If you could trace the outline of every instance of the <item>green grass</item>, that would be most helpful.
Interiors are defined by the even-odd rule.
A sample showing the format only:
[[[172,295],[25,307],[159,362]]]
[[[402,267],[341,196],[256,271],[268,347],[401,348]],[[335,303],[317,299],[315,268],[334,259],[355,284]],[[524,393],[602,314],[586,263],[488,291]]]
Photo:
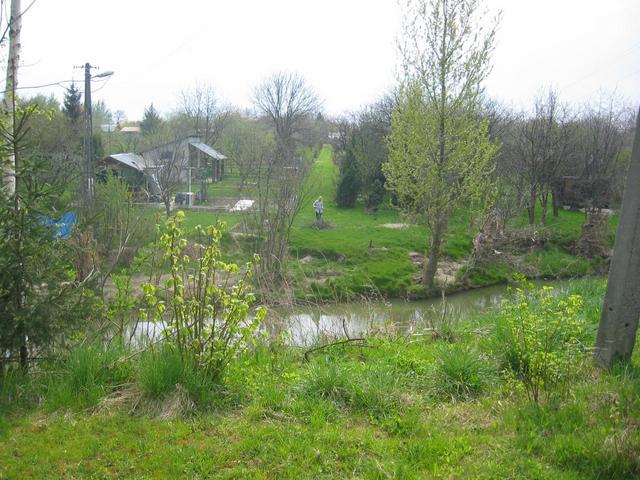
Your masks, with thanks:
[[[112,364],[108,354],[93,347],[35,368],[27,377],[17,374],[0,380],[0,478],[446,478],[619,479],[636,478],[640,473],[640,354],[637,349],[631,363],[605,372],[586,367],[584,375],[572,382],[570,395],[553,397],[538,405],[533,404],[501,374],[501,352],[507,345],[494,326],[500,324],[500,310],[470,319],[461,324],[455,345],[425,337],[370,339],[366,347],[338,346],[313,353],[306,363],[299,351],[275,346],[258,346],[232,363],[221,392],[211,385],[202,389],[227,401],[200,403],[196,412],[162,420],[150,409],[131,410],[131,402],[104,411],[94,408],[98,399],[91,395],[81,402],[69,397],[52,410],[54,390],[42,387],[61,379],[76,392],[93,391],[91,385],[102,385],[102,397],[117,390],[123,382],[138,384],[143,392],[135,403],[161,402],[177,383],[187,383],[184,365],[178,365],[170,352],[160,350],[148,357],[132,357],[117,369],[96,367]],[[585,345],[593,345],[605,281],[594,279],[573,280],[563,294],[581,293],[586,300],[580,319],[586,326]]]
[[[427,250],[429,234],[425,225],[405,217],[386,199],[377,211],[368,213],[361,201],[353,208],[338,208],[334,202],[338,167],[333,161],[331,148],[326,146],[318,151],[308,182],[306,202],[295,220],[290,234],[288,267],[294,295],[297,299],[309,301],[345,300],[372,295],[391,297],[421,297],[427,293],[419,283],[420,272],[410,259],[410,252],[424,254]],[[602,260],[585,260],[573,255],[572,248],[580,235],[584,214],[580,212],[560,210],[557,219],[549,212],[546,234],[549,239],[544,249],[522,255],[521,263],[516,266],[496,259],[478,266],[468,275],[468,284],[474,287],[510,282],[515,271],[523,271],[530,276],[549,278],[582,276],[603,271]],[[477,228],[467,212],[459,210],[450,220],[443,251],[443,260],[451,259],[462,262],[471,255],[473,238]],[[197,224],[206,225],[224,221],[232,232],[243,219],[242,213],[201,212],[186,210],[185,228],[192,230]],[[234,238],[228,233],[223,238],[223,245],[227,259],[242,263],[251,259],[253,243]],[[237,189],[238,179],[232,176],[209,186],[210,198],[250,196],[252,186],[240,194]],[[319,195],[323,196],[325,207],[324,219],[331,227],[326,229],[314,228],[315,215],[312,203]],[[512,222],[512,228],[527,228],[527,216],[524,212]],[[610,220],[611,244],[618,217],[614,215]],[[387,228],[385,224],[408,224],[406,228],[399,229]]]

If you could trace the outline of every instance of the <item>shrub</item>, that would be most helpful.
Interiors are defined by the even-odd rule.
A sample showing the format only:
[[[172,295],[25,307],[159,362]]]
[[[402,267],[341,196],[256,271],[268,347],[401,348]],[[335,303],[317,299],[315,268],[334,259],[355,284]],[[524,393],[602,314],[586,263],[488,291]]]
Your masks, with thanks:
[[[250,291],[251,264],[247,264],[243,274],[236,264],[223,262],[219,246],[223,225],[206,227],[196,226],[199,242],[190,245],[183,233],[184,212],[179,211],[175,217],[168,219],[156,243],[151,260],[160,271],[168,270],[170,274],[164,285],[147,283],[142,285],[146,309],[141,311],[143,318],[166,322],[166,341],[175,348],[184,363],[192,361],[193,367],[205,373],[213,380],[219,380],[230,362],[254,340],[254,335],[266,313],[265,308],[258,308],[254,316],[249,309],[256,299]],[[221,273],[226,277],[223,281]]]
[[[570,379],[576,375],[584,357],[585,350],[580,340],[584,333],[584,325],[580,318],[583,302],[582,297],[578,295],[561,295],[549,286],[537,288],[520,277],[520,286],[514,290],[512,299],[506,299],[502,302],[500,313],[505,323],[498,333],[506,347],[504,357],[506,372],[509,376],[522,384],[530,400],[537,403],[543,393],[549,394],[553,390],[559,388],[566,393]]]

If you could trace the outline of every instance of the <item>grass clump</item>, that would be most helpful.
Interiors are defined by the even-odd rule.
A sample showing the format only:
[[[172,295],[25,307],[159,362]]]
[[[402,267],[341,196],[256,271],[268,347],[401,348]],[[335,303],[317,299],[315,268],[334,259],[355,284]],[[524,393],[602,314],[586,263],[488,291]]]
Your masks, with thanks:
[[[115,387],[127,381],[131,373],[131,363],[119,361],[125,351],[123,346],[116,343],[108,345],[91,344],[79,346],[67,354],[61,357],[48,366],[44,366],[42,375],[46,377],[46,405],[49,410],[55,410],[61,408],[80,408],[95,405],[106,394]]]
[[[434,368],[432,384],[432,393],[437,398],[454,400],[464,400],[479,396],[492,384],[494,375],[491,367],[487,359],[479,353],[466,347],[455,344],[453,345],[442,345],[438,351]]]
[[[188,358],[180,354],[173,346],[166,344],[154,349],[143,352],[140,357],[136,374],[136,381],[145,397],[150,400],[162,400],[179,390],[183,390],[195,404],[204,407],[210,406],[218,400],[222,390],[221,385],[217,383],[209,376],[196,367]]]

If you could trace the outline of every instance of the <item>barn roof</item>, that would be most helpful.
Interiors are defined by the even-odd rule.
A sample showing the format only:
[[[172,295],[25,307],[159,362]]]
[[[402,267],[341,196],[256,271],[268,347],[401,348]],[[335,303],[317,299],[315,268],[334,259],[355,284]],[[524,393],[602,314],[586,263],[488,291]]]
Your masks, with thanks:
[[[206,154],[207,155],[217,160],[225,160],[227,157],[204,143],[200,142],[189,142],[190,145]]]
[[[112,159],[119,163],[134,169],[140,172],[144,172],[145,164],[144,160],[141,156],[134,153],[120,153],[118,154],[113,154],[108,156],[107,159]]]

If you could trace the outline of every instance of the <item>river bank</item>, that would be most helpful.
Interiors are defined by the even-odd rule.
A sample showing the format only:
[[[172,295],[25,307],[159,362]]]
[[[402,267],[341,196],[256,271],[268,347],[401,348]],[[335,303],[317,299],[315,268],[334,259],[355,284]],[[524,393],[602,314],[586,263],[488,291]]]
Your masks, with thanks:
[[[310,348],[287,347],[277,343],[257,344],[231,364],[222,383],[209,384],[164,349],[133,358],[114,345],[102,348],[84,345],[51,364],[38,364],[28,377],[9,376],[0,383],[0,478],[179,478],[534,478],[538,479],[633,478],[640,473],[640,430],[636,419],[640,416],[640,358],[637,351],[629,365],[604,372],[593,367],[589,348],[595,337],[604,288],[603,279],[569,280],[557,294],[563,299],[579,293],[582,305],[575,314],[583,346],[579,364],[536,403],[531,400],[520,382],[506,373],[505,353],[512,344],[504,335],[508,310],[485,308],[461,321],[446,335],[442,324],[431,330],[372,329],[363,341],[334,345],[302,355]]]

